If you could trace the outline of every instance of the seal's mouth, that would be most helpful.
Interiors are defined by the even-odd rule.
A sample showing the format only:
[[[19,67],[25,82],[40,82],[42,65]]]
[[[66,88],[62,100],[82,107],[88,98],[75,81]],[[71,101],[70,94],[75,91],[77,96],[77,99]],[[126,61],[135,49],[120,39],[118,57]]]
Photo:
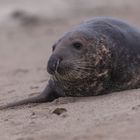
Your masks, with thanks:
[[[87,62],[83,59],[65,59],[63,60],[58,57],[57,58],[54,54],[53,56],[51,56],[48,62],[47,70],[49,74],[53,76],[56,79],[62,81],[72,81],[85,79],[86,77],[90,77],[89,76],[91,72],[90,72],[92,68],[92,66],[90,69],[90,66],[88,62]],[[89,67],[86,66],[88,63]]]

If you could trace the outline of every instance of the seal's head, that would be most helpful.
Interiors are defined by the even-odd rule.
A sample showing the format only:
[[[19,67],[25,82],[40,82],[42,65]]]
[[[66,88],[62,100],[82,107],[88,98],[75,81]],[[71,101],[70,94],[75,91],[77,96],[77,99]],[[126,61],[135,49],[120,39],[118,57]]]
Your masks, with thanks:
[[[81,30],[71,30],[73,31],[67,33],[60,39],[54,44],[52,49],[53,51],[48,63],[47,69],[53,79],[54,80],[58,81],[64,84],[75,86],[76,85],[80,85],[84,86],[84,83],[88,84],[88,82],[96,84],[92,81],[96,81],[98,77],[104,77],[108,74],[109,70],[109,65],[110,63],[105,61],[110,61],[110,54],[106,41],[103,36],[98,37],[97,35],[89,32],[86,30],[85,32],[82,28],[82,32]]]

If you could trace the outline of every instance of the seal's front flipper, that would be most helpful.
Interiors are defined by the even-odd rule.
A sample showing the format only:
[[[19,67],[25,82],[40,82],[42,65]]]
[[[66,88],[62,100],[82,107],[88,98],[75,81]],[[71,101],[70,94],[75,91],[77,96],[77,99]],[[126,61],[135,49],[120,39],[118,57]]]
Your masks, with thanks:
[[[40,103],[53,101],[55,99],[59,97],[49,86],[49,84],[40,95],[33,97],[29,97],[31,98],[21,100],[16,102],[10,103],[6,105],[0,106],[0,110],[2,110],[10,108],[17,106],[26,105],[32,103]]]

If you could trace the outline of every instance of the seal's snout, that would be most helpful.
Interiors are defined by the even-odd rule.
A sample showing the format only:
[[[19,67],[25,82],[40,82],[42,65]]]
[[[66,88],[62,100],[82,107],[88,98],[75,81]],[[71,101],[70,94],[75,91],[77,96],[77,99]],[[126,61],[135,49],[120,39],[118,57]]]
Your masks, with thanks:
[[[62,60],[62,59],[56,56],[51,56],[48,62],[47,69],[48,73],[53,74],[57,71],[58,68],[60,63]]]

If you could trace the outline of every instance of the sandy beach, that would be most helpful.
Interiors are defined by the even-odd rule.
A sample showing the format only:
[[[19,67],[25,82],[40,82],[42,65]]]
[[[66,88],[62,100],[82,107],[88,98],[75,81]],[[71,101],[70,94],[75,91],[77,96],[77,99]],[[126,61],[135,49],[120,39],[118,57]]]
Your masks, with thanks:
[[[120,18],[126,20],[135,25],[140,27],[139,5],[140,3],[138,0],[130,1],[125,0],[121,1],[105,0],[94,1],[88,0],[67,1],[61,0],[48,2],[44,0],[27,0],[29,1],[21,0],[0,0],[0,10],[1,8],[0,17],[0,105],[19,100],[32,96],[35,96],[44,89],[50,76],[46,71],[47,61],[51,53],[51,47],[56,40],[65,32],[71,29],[71,28],[84,20],[97,16],[111,16]],[[140,89],[134,89],[100,96],[72,98],[73,97],[60,98],[50,103],[37,104],[33,104],[0,111],[0,140],[78,140],[136,140],[140,140]],[[62,110],[60,114],[56,111],[61,109]]]

